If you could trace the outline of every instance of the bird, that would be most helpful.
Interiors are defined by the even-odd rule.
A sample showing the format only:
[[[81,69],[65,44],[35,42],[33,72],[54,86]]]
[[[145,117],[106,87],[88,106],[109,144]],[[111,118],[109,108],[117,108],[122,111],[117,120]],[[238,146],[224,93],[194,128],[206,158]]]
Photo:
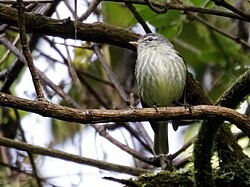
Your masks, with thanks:
[[[143,107],[163,107],[174,106],[182,98],[186,84],[187,68],[185,62],[178,52],[174,49],[173,45],[162,35],[157,33],[150,33],[141,37],[136,41],[130,41],[129,43],[137,47],[137,58],[135,68],[135,78],[142,106]],[[168,154],[169,150],[168,137],[168,122],[164,121],[157,121],[149,120],[151,126],[155,134],[154,137],[154,145],[153,149],[155,155]],[[175,121],[171,122],[174,123]]]

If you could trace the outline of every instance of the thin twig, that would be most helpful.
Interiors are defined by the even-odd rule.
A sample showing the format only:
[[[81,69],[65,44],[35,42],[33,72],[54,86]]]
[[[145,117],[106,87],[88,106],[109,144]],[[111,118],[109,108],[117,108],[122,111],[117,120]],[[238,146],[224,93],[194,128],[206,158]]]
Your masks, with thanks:
[[[250,49],[250,47],[247,42],[242,39],[240,39],[235,36],[225,32],[223,30],[216,27],[210,23],[208,22],[204,19],[199,16],[196,15],[192,13],[187,13],[198,21],[202,23],[213,30],[223,35],[224,36],[229,38],[240,44],[245,47],[249,49]]]
[[[37,71],[35,66],[34,65],[31,53],[29,46],[28,41],[26,34],[25,18],[24,13],[24,5],[22,0],[17,0],[18,16],[18,23],[19,31],[22,47],[24,54],[24,56],[27,62],[27,64],[31,74],[33,82],[36,92],[38,100],[45,100],[42,90],[42,88],[40,80],[38,74],[37,76]]]
[[[128,153],[134,157],[135,158],[136,158],[141,161],[151,165],[158,165],[158,163],[154,163],[156,162],[152,159],[145,157],[144,157],[134,150],[123,144],[118,141],[107,133],[103,127],[104,126],[95,125],[97,124],[92,124],[92,125],[97,131],[101,136],[103,136],[113,144],[120,148],[122,150]]]
[[[83,89],[82,84],[81,84],[78,76],[77,75],[72,59],[70,55],[69,47],[66,44],[66,40],[64,40],[66,53],[67,55],[67,60],[66,62],[68,66],[69,72],[70,75],[74,85],[76,86],[76,89],[79,95],[82,93],[83,93]]]
[[[4,54],[1,59],[0,61],[0,65],[4,62],[10,53],[10,52],[9,48]],[[12,45],[16,45],[16,44],[18,41],[20,37],[19,33],[15,38],[13,42],[12,41]],[[3,36],[0,36],[1,39]]]
[[[194,143],[192,142],[198,137],[196,136],[192,138],[187,142],[178,150],[173,154],[168,156],[169,159],[172,160],[173,160],[179,155],[183,152]]]
[[[79,109],[81,108],[79,104],[75,101],[67,94],[66,94],[60,86],[58,86],[49,79],[44,73],[39,70],[37,72],[40,78],[54,91],[63,99],[72,106]]]
[[[152,33],[151,29],[150,29],[139,13],[137,11],[134,6],[130,3],[125,3],[125,4],[129,9],[137,20],[141,25],[146,33]]]
[[[38,69],[37,68],[37,73],[42,80],[53,90],[61,97],[70,104],[70,105],[75,107],[76,108],[80,109],[80,107],[77,102],[76,102],[67,94],[58,86],[51,81],[45,74]],[[18,48],[17,48],[4,37],[0,37],[0,42],[6,46],[6,48],[8,48],[23,64],[27,64],[27,63],[23,55]],[[0,86],[0,90],[6,90],[6,87],[9,87],[5,85],[5,81],[2,86],[1,88]],[[13,66],[20,66],[21,63],[18,61],[16,62],[15,62]],[[9,70],[11,73],[12,69],[16,69],[15,68],[12,68]]]
[[[227,9],[230,10],[235,13],[239,15],[248,19],[248,20],[250,19],[250,15],[248,14],[247,14],[241,10],[232,5],[228,3],[224,0],[210,0],[212,1],[218,6],[222,6]]]
[[[206,14],[231,18],[242,20],[244,20],[250,22],[250,19],[239,15],[234,13],[222,11],[214,9],[209,9],[197,7],[185,5],[177,4],[166,3],[165,5],[161,3],[160,4],[156,1],[155,0],[152,4],[156,7],[159,7],[164,9],[173,10],[182,10],[186,12],[196,12]],[[108,1],[119,2],[136,4],[147,5],[147,2],[144,0],[101,0],[104,1]]]
[[[129,100],[127,95],[123,88],[120,84],[116,76],[113,72],[110,66],[106,63],[105,59],[104,59],[99,47],[97,44],[94,44],[93,47],[93,49],[96,54],[96,55],[100,61],[102,65],[110,79],[113,83],[118,92],[125,103],[126,102],[128,105]]]
[[[174,163],[173,164],[176,169],[182,168],[187,164],[190,162],[191,158],[191,156],[187,156],[189,157],[186,157],[180,160],[174,161]]]
[[[72,15],[73,17],[75,14],[74,9],[72,8],[68,0],[63,0],[63,2],[68,9]]]
[[[149,145],[148,144],[148,143],[143,140],[142,139],[143,136],[138,133],[138,131],[136,131],[127,123],[123,123],[123,124],[122,126],[129,131],[129,133],[135,137],[141,144],[144,148],[152,154],[153,154],[153,151],[151,146]]]
[[[24,5],[25,4],[40,3],[52,3],[55,1],[53,0],[23,0]],[[7,4],[17,4],[17,0],[0,0],[0,3]]]
[[[64,64],[68,66],[68,60],[67,59],[62,52],[55,44],[54,42],[49,39],[49,37],[45,36],[44,35],[43,39],[50,44],[51,47],[60,55],[63,60]]]
[[[97,7],[101,1],[102,0],[92,0],[90,3],[90,5],[84,14],[81,15],[78,20],[80,21],[80,22],[85,20],[89,17],[92,12],[94,12]]]
[[[146,143],[147,141],[147,145],[148,143],[152,148],[153,146],[153,142],[151,138],[147,132],[144,125],[140,122],[136,122],[137,129],[139,133],[143,138]]]

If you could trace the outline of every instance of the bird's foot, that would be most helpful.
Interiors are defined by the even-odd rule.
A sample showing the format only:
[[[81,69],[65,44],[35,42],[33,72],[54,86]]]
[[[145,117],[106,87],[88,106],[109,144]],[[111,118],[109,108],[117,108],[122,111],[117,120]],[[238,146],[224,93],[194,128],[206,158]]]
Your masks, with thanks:
[[[158,113],[157,105],[155,104],[154,103],[153,107],[156,111]]]
[[[186,110],[188,108],[189,109],[189,113],[192,114],[192,112],[193,106],[191,104],[185,103],[184,106]]]
[[[135,109],[136,107],[136,105],[134,95],[133,93],[130,93],[129,100],[126,101],[127,107],[129,107],[131,109]]]
[[[193,105],[192,107],[192,105],[187,103],[187,102],[182,103],[178,102],[174,102],[173,104],[181,106],[184,106],[186,110],[188,107],[190,114],[192,114]]]

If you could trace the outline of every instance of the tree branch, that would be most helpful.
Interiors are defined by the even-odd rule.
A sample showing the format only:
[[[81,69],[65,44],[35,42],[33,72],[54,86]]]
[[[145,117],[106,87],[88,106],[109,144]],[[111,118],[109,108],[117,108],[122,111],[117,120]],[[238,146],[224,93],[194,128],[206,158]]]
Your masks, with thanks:
[[[38,100],[43,100],[45,99],[42,91],[42,88],[39,76],[37,75],[37,71],[35,66],[33,62],[33,60],[28,42],[28,40],[26,34],[26,22],[24,16],[24,5],[22,0],[17,0],[18,18],[18,25],[19,31],[22,47],[23,52],[29,69],[32,77],[33,82],[37,96]]]
[[[0,137],[0,145],[3,146],[25,151],[35,154],[46,156],[48,156],[61,159],[68,161],[72,161],[72,162],[91,166],[99,168],[104,170],[113,171],[121,173],[125,173],[136,176],[151,172],[150,170],[134,168],[132,167],[124,166],[96,160],[84,157],[79,156],[64,152],[48,148],[46,148],[25,143],[12,140],[6,138]]]
[[[220,16],[225,17],[242,20],[249,21],[250,21],[249,17],[241,16],[235,13],[227,12],[214,9],[209,9],[197,7],[184,5],[180,4],[165,3],[165,4],[154,1],[152,4],[156,7],[167,10],[182,10],[186,12],[194,12],[206,14]],[[108,1],[119,2],[135,4],[147,5],[147,2],[144,0],[102,0],[104,1]]]
[[[250,15],[248,14],[247,14],[241,10],[232,5],[228,3],[224,0],[210,0],[212,1],[218,6],[222,6],[227,9],[230,10],[235,13],[239,15],[248,19],[250,19]]]
[[[213,186],[212,175],[211,160],[213,152],[212,149],[214,140],[221,125],[224,121],[216,120],[208,120],[203,123],[200,129],[197,140],[195,144],[194,151],[194,161],[196,184],[198,186]],[[249,93],[250,78],[249,73],[250,70],[248,70],[236,81],[228,91],[224,93],[220,100],[215,103],[219,104],[225,107],[233,108],[237,106]],[[235,141],[229,128],[225,126],[219,135],[220,136],[220,140],[219,144],[223,144],[228,150],[228,145],[233,146],[233,153],[230,149],[231,156],[234,152],[234,157],[242,158],[243,151],[237,152],[240,147]],[[209,104],[209,100],[204,101],[203,103]],[[233,162],[233,160],[230,161]]]
[[[191,115],[188,108],[182,107],[165,107],[157,108],[157,112],[154,108],[133,109],[121,110],[111,110],[91,109],[79,110],[71,108],[58,105],[44,101],[33,101],[12,96],[4,93],[0,93],[0,105],[14,108],[35,113],[39,114],[46,117],[50,117],[62,120],[71,122],[88,123],[115,122],[120,122],[129,121],[133,122],[138,121],[159,120],[182,119],[216,119],[225,120],[229,121],[234,124],[240,129],[244,132],[250,137],[250,121],[247,116],[241,114],[231,109],[223,107],[206,105],[194,106]]]
[[[223,94],[216,102],[217,106],[218,105],[224,106],[229,108],[233,108],[237,107],[240,102],[249,94],[250,86],[250,69],[247,69],[245,73],[238,78]]]
[[[105,60],[98,45],[96,44],[94,44],[93,47],[93,49],[102,66],[106,72],[110,80],[111,80],[120,96],[124,102],[128,104],[129,100],[127,95],[124,89],[119,82],[116,76],[109,65],[108,64]]]
[[[78,23],[77,26],[77,38],[75,38],[75,27],[74,22],[69,19],[65,19],[61,20],[57,19],[53,19],[39,14],[25,13],[24,14],[26,25],[27,32],[29,32],[43,35],[47,35],[59,37],[67,39],[77,39],[85,41],[90,41],[98,43],[105,43],[115,45],[126,48],[135,50],[135,47],[128,43],[130,41],[134,41],[138,39],[140,35],[133,33],[126,29],[114,27],[104,23],[92,23],[94,24]],[[3,22],[12,26],[17,26],[17,10],[0,4],[0,18],[1,22]]]
[[[222,29],[220,29],[210,23],[204,19],[199,16],[198,16],[193,13],[188,13],[189,15],[198,21],[202,23],[208,27],[209,28],[213,30],[230,39],[235,41],[236,42],[240,44],[248,49],[250,49],[250,45],[244,40],[226,32]]]

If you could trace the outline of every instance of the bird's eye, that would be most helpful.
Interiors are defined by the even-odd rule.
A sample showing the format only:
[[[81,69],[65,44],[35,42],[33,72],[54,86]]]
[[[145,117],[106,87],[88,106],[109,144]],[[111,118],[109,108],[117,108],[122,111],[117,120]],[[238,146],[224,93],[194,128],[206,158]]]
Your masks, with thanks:
[[[153,41],[153,38],[151,37],[148,38],[149,41]]]

